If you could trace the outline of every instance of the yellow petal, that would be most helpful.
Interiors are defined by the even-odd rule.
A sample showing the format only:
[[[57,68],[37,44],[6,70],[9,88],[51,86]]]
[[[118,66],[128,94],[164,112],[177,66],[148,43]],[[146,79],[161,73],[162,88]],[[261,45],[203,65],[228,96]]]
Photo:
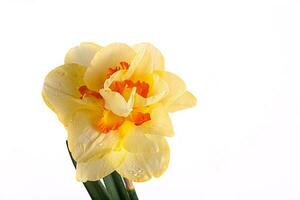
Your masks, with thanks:
[[[113,74],[107,79],[105,81],[103,87],[104,89],[108,89],[114,81],[116,81],[125,80],[123,76],[124,73],[127,73],[123,70],[119,70],[121,71],[118,71]]]
[[[83,66],[88,67],[90,66],[90,63],[94,56],[102,47],[94,43],[90,43],[87,42],[83,43],[82,43],[78,46],[71,48],[67,53],[65,57],[65,62],[66,64],[73,63],[79,64]]]
[[[158,151],[158,147],[156,143],[151,140],[146,136],[145,137],[145,133],[141,127],[137,126],[135,126],[132,122],[126,121],[125,121],[119,129],[118,132],[122,137],[122,144],[124,148],[125,149],[129,152],[135,153],[146,152],[154,152]]]
[[[168,84],[161,78],[156,74],[150,74],[152,75],[147,75],[146,78],[141,77],[140,80],[147,82],[150,86],[149,94],[146,98],[136,94],[134,105],[134,107],[142,107],[150,105],[160,101],[162,99],[168,94],[169,90]]]
[[[144,47],[141,47],[137,48],[133,47],[133,48],[136,52],[137,53],[131,64],[130,68],[129,68],[128,72],[132,72],[132,74],[131,75],[138,78],[140,76],[144,74],[148,74],[153,72],[153,68],[151,55],[149,51]]]
[[[140,126],[143,130],[144,133],[149,134],[165,136],[173,136],[174,134],[174,132],[171,120],[167,111],[162,104],[155,104],[151,110],[150,112],[151,120],[145,122],[141,125]]]
[[[196,105],[197,100],[196,99],[190,92],[186,91],[184,94],[179,97],[171,104],[166,108],[168,111],[169,112],[173,112],[184,109],[189,108],[190,108]]]
[[[169,88],[169,92],[160,102],[165,106],[167,107],[173,103],[176,99],[182,95],[183,95],[186,90],[186,86],[184,82],[181,78],[174,74],[169,72],[163,71],[158,71],[157,74],[159,74],[162,79],[167,83]]]
[[[101,88],[103,87],[104,79],[105,81],[107,71],[111,67],[119,66],[121,61],[122,62],[126,62],[130,64],[135,55],[135,54],[134,50],[125,44],[118,43],[114,43],[107,46],[98,51],[94,57],[91,62],[91,67],[88,68],[85,74],[84,79],[85,82],[90,89],[97,91]]]
[[[66,126],[68,121],[72,115],[76,110],[85,106],[87,103],[79,99],[81,95],[77,89],[83,84],[83,75],[86,69],[85,67],[75,64],[66,64],[61,66],[54,69],[46,76],[42,92],[42,95],[47,105],[55,112],[56,112],[59,118],[64,124]]]
[[[127,117],[130,113],[132,110],[134,102],[134,96],[136,92],[136,88],[134,87],[132,90],[127,102],[126,101],[125,99],[120,93],[112,91],[109,89],[102,89],[101,88],[100,93],[103,98],[105,102],[105,108],[112,111],[115,114],[122,117]]]
[[[133,46],[131,47],[135,50],[136,54],[129,68],[125,74],[124,73],[124,78],[127,79],[139,79],[139,77],[145,74],[149,74],[153,72],[155,70],[163,70],[164,68],[164,60],[162,55],[158,49],[152,45],[148,43],[140,43]]]
[[[119,135],[115,132],[110,132],[106,134],[100,133],[100,131],[96,129],[96,124],[101,118],[101,113],[97,111],[85,110],[78,110],[74,115],[72,119],[69,123],[68,130],[68,140],[69,148],[71,152],[74,159],[78,162],[84,162],[93,157],[97,155],[99,157],[105,154],[110,151],[118,145],[119,139]]]
[[[158,145],[159,149],[157,152],[137,153],[128,153],[125,158],[121,165],[117,168],[117,172],[122,176],[132,181],[140,182],[149,180],[152,176],[157,177],[161,176],[168,166],[170,153],[168,144],[164,138],[159,136],[147,135],[147,137]]]
[[[163,70],[164,68],[164,58],[162,54],[156,47],[151,44],[147,43],[140,43],[133,46],[133,49],[137,52],[141,51],[142,49],[146,49],[147,52],[149,52],[151,59],[151,68],[154,70]]]
[[[123,149],[122,151],[112,151],[100,157],[96,157],[86,162],[78,162],[76,168],[76,177],[78,181],[82,182],[91,181],[95,181],[101,179],[116,170],[122,162],[124,160],[126,153]]]

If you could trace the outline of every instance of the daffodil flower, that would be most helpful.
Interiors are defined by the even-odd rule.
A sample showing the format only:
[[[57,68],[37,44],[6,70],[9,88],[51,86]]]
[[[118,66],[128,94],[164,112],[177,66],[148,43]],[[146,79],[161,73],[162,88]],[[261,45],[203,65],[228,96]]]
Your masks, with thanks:
[[[98,180],[116,171],[122,176],[132,181],[146,181],[153,177],[159,177],[168,167],[170,151],[165,137],[173,136],[174,132],[170,118],[168,113],[195,106],[196,99],[186,88],[185,84],[178,76],[164,70],[164,60],[160,51],[151,44],[143,43],[131,46],[120,43],[116,43],[103,47],[93,43],[83,43],[67,51],[65,58],[65,64],[54,69],[46,76],[42,94],[44,99],[47,104],[57,115],[68,131],[68,138],[69,148],[73,157],[77,162],[76,176],[77,180],[82,182]]]

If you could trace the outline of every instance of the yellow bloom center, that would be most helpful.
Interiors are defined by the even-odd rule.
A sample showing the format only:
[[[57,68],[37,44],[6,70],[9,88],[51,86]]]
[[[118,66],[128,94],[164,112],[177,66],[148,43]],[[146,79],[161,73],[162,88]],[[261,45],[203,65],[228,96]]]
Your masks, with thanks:
[[[118,129],[123,123],[125,119],[124,117],[120,117],[114,114],[110,111],[106,110],[104,110],[103,116],[99,122],[98,121],[97,128],[103,133],[108,133],[109,131]]]
[[[142,124],[147,121],[151,120],[150,114],[148,113],[144,113],[136,111],[134,111],[127,117],[121,117],[114,114],[110,111],[106,110],[104,110],[103,116],[100,120],[96,126],[101,133],[107,133],[112,130],[117,130],[125,121],[125,120],[133,122],[134,124],[138,126]]]
[[[141,125],[145,122],[151,120],[150,113],[145,113],[141,112],[136,109],[134,109],[128,117],[122,117],[117,115],[110,111],[105,109],[103,113],[103,116],[96,125],[98,129],[101,133],[107,133],[112,130],[117,130],[125,121],[125,120],[133,122],[137,126]],[[113,81],[109,88],[113,91],[120,93],[127,100],[129,96],[133,87],[137,88],[136,89],[136,93],[145,98],[148,96],[149,90],[149,84],[143,81],[137,81],[135,82],[131,80],[126,80],[122,81]],[[81,94],[81,100],[85,97],[94,97],[99,100],[103,99],[99,92],[94,91],[89,89],[85,84],[78,89]],[[116,72],[120,70],[128,70],[130,65],[126,62],[120,62],[120,66],[112,67],[109,68],[106,74],[106,78],[108,78]]]

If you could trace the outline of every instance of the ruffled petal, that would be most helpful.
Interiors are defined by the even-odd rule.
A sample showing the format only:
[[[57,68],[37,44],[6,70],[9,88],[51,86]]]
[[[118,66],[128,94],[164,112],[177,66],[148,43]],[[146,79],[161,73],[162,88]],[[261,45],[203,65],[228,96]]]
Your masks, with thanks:
[[[163,70],[164,68],[164,60],[162,55],[158,49],[152,45],[148,43],[140,43],[133,46],[131,47],[135,50],[136,54],[129,68],[124,75],[125,80],[126,79],[139,79],[141,75],[149,74],[156,70]]]
[[[144,133],[148,134],[166,136],[173,136],[174,134],[174,132],[171,120],[167,111],[163,105],[161,104],[155,104],[150,110],[151,121],[150,119],[149,121],[142,123],[144,124],[140,125],[140,128],[142,128]]]
[[[107,79],[105,81],[103,87],[104,89],[108,89],[114,81],[119,81],[123,80],[121,81],[125,80],[123,75],[124,75],[125,72],[126,74],[125,70],[122,70],[118,71],[113,74]]]
[[[121,165],[117,168],[117,172],[122,176],[132,181],[141,182],[149,180],[152,177],[160,177],[168,167],[170,155],[169,147],[164,137],[157,136],[151,135],[147,135],[147,137],[158,145],[159,149],[157,152],[137,153],[128,153],[125,158]]]
[[[102,89],[101,88],[100,93],[103,98],[105,102],[105,108],[112,111],[115,114],[122,117],[127,117],[133,109],[134,100],[134,96],[136,92],[136,88],[134,87],[132,90],[127,102],[125,99],[120,93],[112,91],[109,89]]]
[[[148,138],[145,134],[145,133],[141,127],[137,126],[135,126],[132,122],[126,121],[125,121],[119,129],[118,132],[122,137],[122,144],[124,148],[125,149],[129,152],[135,153],[148,152],[154,152],[158,151],[158,147],[156,143]]]
[[[90,65],[90,63],[94,56],[102,47],[94,43],[84,42],[86,43],[82,43],[78,46],[71,48],[67,53],[65,57],[65,64],[74,63],[87,67],[91,66]]]
[[[68,130],[68,140],[69,148],[71,152],[74,159],[78,162],[84,162],[93,157],[97,155],[99,157],[109,152],[118,145],[119,141],[119,135],[115,132],[111,131],[111,132],[105,134],[96,129],[96,125],[101,118],[101,112],[88,110],[78,110],[74,115],[72,119],[69,123]]]
[[[127,153],[123,150],[119,151],[112,151],[100,157],[96,157],[86,162],[78,162],[76,168],[76,177],[78,181],[82,182],[91,181],[95,181],[101,179],[106,176],[110,174],[118,168],[124,159]]]
[[[146,50],[150,55],[151,64],[151,68],[154,70],[163,70],[164,68],[164,58],[161,52],[156,47],[149,43],[138,43],[140,44],[133,45],[133,49],[137,52],[143,51],[143,49],[147,49]]]
[[[186,91],[184,94],[179,97],[171,104],[166,108],[168,111],[169,112],[173,112],[184,109],[190,108],[196,105],[197,100],[196,99],[190,92]]]
[[[83,75],[86,69],[85,67],[75,64],[65,64],[54,69],[46,76],[42,92],[42,95],[47,105],[57,114],[59,118],[66,127],[68,123],[68,121],[74,112],[78,109],[87,106],[86,102],[81,100],[80,97],[81,95],[78,89],[83,83]]]
[[[151,55],[149,51],[144,47],[141,47],[137,48],[133,47],[137,54],[136,55],[132,62],[132,63],[128,71],[128,73],[131,73],[131,76],[139,78],[138,77],[144,74],[148,74],[153,72],[153,68]]]
[[[168,84],[169,92],[160,102],[165,106],[167,107],[173,103],[176,99],[182,95],[183,95],[186,90],[186,86],[184,82],[181,78],[174,74],[169,72],[163,71],[158,71],[157,74]]]
[[[108,69],[112,67],[119,66],[121,62],[126,62],[130,64],[135,55],[135,54],[134,50],[125,44],[118,43],[114,43],[107,46],[98,51],[94,57],[91,62],[91,67],[88,68],[85,74],[84,79],[85,82],[88,87],[89,88],[96,91],[103,87],[103,84],[106,78],[107,73]]]

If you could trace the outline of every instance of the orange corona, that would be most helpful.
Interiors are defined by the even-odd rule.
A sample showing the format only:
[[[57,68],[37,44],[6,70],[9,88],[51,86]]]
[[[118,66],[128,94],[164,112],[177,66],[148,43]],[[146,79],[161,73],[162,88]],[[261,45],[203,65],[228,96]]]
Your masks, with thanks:
[[[122,61],[121,63],[120,61],[120,66],[110,67],[107,72],[106,74],[106,78],[109,78],[111,75],[120,70],[126,70],[128,69],[130,65],[126,62]]]
[[[81,86],[79,89],[78,89],[81,95],[80,99],[81,97],[81,99],[85,96],[92,96],[98,99],[100,99],[103,97],[97,92],[93,91],[89,89],[88,88],[86,85]]]
[[[108,110],[104,110],[103,116],[96,125],[97,129],[102,133],[107,133],[114,130],[117,130],[124,122],[126,120],[133,122],[137,126],[141,125],[145,122],[151,120],[150,113],[146,113],[134,111],[127,117],[121,117]],[[125,88],[131,88],[136,87],[136,93],[145,98],[148,96],[149,90],[149,84],[143,81],[138,81],[134,82],[131,80],[125,80],[123,81],[115,81],[111,84],[110,89],[123,95]],[[98,99],[103,98],[97,91],[90,90],[85,84],[78,89],[81,95],[81,99],[86,96],[92,96]],[[120,62],[120,66],[114,67],[109,68],[106,75],[108,79],[111,75],[120,70],[126,70],[129,68],[129,64],[126,62]]]
[[[136,87],[136,93],[140,95],[145,98],[148,96],[149,90],[149,84],[143,81],[140,81],[134,82],[130,80],[127,80],[123,81],[114,81],[110,87],[112,91],[118,92],[121,93],[123,92],[125,88],[129,88]]]
[[[150,113],[134,112],[131,115],[131,119],[135,124],[136,125],[140,125],[147,121],[151,120]]]
[[[97,128],[103,133],[107,133],[112,130],[117,130],[123,123],[125,119],[124,117],[120,117],[112,113],[111,111],[105,110],[103,114],[103,116],[97,125]]]
[[[133,122],[134,124],[138,126],[143,124],[143,123],[148,121],[151,120],[150,113],[135,112],[133,111],[130,116],[129,116],[126,118],[118,116],[112,113],[111,111],[105,110],[102,117],[96,126],[101,133],[107,133],[114,130],[117,130],[124,122],[126,120]]]

